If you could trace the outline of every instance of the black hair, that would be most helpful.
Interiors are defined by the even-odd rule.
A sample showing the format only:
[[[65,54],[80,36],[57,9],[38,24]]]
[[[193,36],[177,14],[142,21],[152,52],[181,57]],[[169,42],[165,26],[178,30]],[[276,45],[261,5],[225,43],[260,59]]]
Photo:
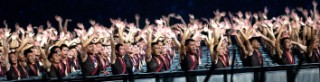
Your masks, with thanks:
[[[134,42],[130,45],[137,45],[137,42]]]
[[[152,42],[151,44],[152,48],[153,46],[158,44],[158,42]]]
[[[56,49],[60,47],[56,46],[52,46],[50,50],[50,54],[49,52],[47,59],[49,59],[54,55],[52,54],[56,53]]]
[[[73,45],[68,48],[71,49],[78,47],[75,45]]]
[[[116,44],[115,47],[116,51],[119,51],[120,47],[124,45],[120,43]]]
[[[257,40],[260,44],[261,40],[261,37],[253,37],[249,39],[250,44],[251,43],[255,40]]]
[[[25,50],[23,54],[27,57],[28,54],[34,52],[30,49],[32,48],[27,48],[29,49]]]
[[[66,44],[62,44],[60,47],[61,51],[64,47],[69,48]]]
[[[187,47],[190,43],[196,41],[192,39],[188,39],[185,41],[185,44]]]
[[[280,40],[280,45],[283,46],[284,46],[285,42],[286,38],[287,39],[291,40],[290,39],[289,37],[285,37],[281,39]]]

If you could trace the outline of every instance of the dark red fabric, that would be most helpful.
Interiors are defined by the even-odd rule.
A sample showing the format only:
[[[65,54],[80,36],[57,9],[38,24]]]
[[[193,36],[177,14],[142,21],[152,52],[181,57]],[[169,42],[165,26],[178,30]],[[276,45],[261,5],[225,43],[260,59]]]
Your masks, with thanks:
[[[224,67],[227,67],[228,62],[227,59],[225,55],[221,55],[220,57],[219,55],[219,58],[221,61]]]
[[[13,70],[16,76],[18,77],[22,76],[19,74],[19,72],[18,68],[13,66]]]
[[[259,59],[259,63],[261,66],[263,59],[261,58],[263,58],[261,53],[257,51],[256,53],[257,53]]]
[[[198,62],[196,57],[192,55],[189,55],[191,63],[191,66],[189,70],[194,70]]]
[[[160,55],[160,59],[162,60],[164,65],[167,71],[169,69],[169,65],[167,60],[166,59],[163,55]]]
[[[286,54],[285,52],[287,59],[288,57],[289,64],[294,64],[294,61],[291,51],[286,51]]]
[[[119,59],[122,66],[122,74],[125,74],[126,70],[126,65],[124,61],[121,57],[118,57],[118,59]]]
[[[163,65],[160,60],[156,57],[155,58],[159,66],[158,67],[156,71],[156,72],[160,72],[162,67],[163,67]]]
[[[99,68],[99,66],[98,59],[97,61],[95,56],[90,56],[92,64],[93,63],[94,65],[94,63],[98,63],[96,68],[93,70],[91,74],[94,75],[95,75]],[[96,59],[96,62],[95,61]]]
[[[31,70],[34,74],[38,74],[37,73],[35,66],[34,68],[35,64],[31,65],[29,65]]]

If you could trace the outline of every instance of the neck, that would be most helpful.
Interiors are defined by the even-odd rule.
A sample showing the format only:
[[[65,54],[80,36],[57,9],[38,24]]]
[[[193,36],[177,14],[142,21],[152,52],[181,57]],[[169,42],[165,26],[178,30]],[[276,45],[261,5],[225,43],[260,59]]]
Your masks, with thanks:
[[[17,67],[19,65],[15,63],[10,65],[14,66],[12,67]]]
[[[35,64],[35,62],[29,62],[30,66],[31,65]]]
[[[259,49],[253,49],[257,52],[259,52]]]

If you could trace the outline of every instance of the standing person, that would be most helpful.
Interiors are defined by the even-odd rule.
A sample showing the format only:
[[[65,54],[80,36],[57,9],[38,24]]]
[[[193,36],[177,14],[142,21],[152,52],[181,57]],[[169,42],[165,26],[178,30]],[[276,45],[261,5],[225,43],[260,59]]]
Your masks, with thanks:
[[[26,49],[28,50],[24,51],[24,54],[27,60],[27,64],[26,69],[30,77],[31,76],[39,76],[40,74],[40,67],[38,63],[37,64],[35,57],[36,59],[34,52],[30,49]]]
[[[61,62],[61,58],[60,56],[61,54],[60,47],[56,46],[53,46],[51,47],[49,52],[47,51],[41,50],[41,57],[44,61],[44,66],[46,70],[49,77],[52,78],[56,78],[60,79],[65,76],[67,76],[66,66]],[[50,53],[47,55],[45,55],[46,52]]]
[[[119,43],[115,45],[115,41],[114,40],[112,32],[111,35],[111,39],[110,37],[111,45],[111,62],[112,74],[125,74],[129,72],[132,72],[132,67],[131,69],[126,66],[129,64],[133,65],[128,61],[125,61],[124,56],[125,58],[126,53],[125,46],[123,44]]]

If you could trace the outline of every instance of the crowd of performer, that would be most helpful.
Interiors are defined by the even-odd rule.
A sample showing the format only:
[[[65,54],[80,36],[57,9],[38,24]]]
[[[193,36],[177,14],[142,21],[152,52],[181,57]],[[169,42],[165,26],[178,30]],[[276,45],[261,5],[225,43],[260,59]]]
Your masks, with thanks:
[[[301,8],[292,9],[286,8],[284,15],[270,18],[267,17],[268,10],[266,9],[262,12],[244,12],[230,13],[219,11],[213,11],[214,18],[198,18],[190,14],[188,24],[180,15],[170,14],[154,21],[153,23],[146,19],[144,25],[139,25],[141,20],[138,15],[135,16],[136,22],[132,23],[119,19],[110,19],[112,26],[106,26],[102,25],[92,20],[89,21],[91,27],[86,27],[80,22],[74,30],[67,26],[72,21],[69,19],[64,19],[59,16],[55,16],[55,19],[58,24],[56,29],[48,20],[46,25],[34,26],[30,24],[24,28],[18,24],[14,26],[8,26],[5,20],[3,23],[4,27],[0,29],[0,38],[1,42],[0,53],[0,77],[6,76],[7,80],[16,80],[30,77],[31,76],[40,76],[41,72],[47,74],[49,78],[65,77],[69,74],[77,70],[81,70],[84,75],[90,76],[102,74],[110,74],[114,75],[132,73],[141,71],[142,66],[146,66],[148,72],[162,72],[170,69],[175,58],[178,54],[178,60],[182,70],[196,70],[201,62],[202,52],[201,43],[204,42],[210,53],[211,60],[216,67],[221,68],[225,68],[231,66],[231,60],[228,46],[234,45],[238,46],[240,58],[244,66],[259,66],[263,63],[264,59],[262,55],[261,48],[266,52],[273,62],[281,65],[290,64],[295,64],[296,59],[293,56],[299,56],[299,60],[306,60],[305,63],[320,63],[319,37],[320,23],[319,13],[316,8],[317,3],[313,2],[314,10],[309,10]],[[170,19],[178,19],[178,23],[170,22]],[[111,67],[111,71],[106,70]]]

